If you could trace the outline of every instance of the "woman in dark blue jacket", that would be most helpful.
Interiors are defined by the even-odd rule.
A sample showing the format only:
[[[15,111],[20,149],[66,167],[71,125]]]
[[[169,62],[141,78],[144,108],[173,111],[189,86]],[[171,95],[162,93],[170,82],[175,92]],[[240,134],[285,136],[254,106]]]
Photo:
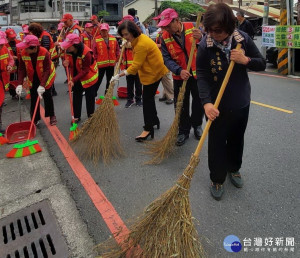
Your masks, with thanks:
[[[198,46],[197,61],[197,83],[202,104],[203,104],[207,118],[214,121],[211,126],[209,134],[208,147],[208,160],[210,172],[210,177],[212,182],[210,190],[213,197],[217,200],[221,199],[223,192],[223,184],[226,178],[227,173],[229,173],[231,181],[236,187],[242,187],[243,184],[240,172],[242,161],[244,142],[244,135],[247,125],[249,111],[251,90],[247,70],[262,71],[266,68],[266,62],[250,37],[245,33],[235,29],[235,17],[231,9],[228,5],[221,3],[210,6],[205,14],[203,23],[207,33]],[[213,105],[231,60],[235,61],[235,65],[218,109],[215,109]],[[242,43],[242,50],[235,50],[237,43]]]

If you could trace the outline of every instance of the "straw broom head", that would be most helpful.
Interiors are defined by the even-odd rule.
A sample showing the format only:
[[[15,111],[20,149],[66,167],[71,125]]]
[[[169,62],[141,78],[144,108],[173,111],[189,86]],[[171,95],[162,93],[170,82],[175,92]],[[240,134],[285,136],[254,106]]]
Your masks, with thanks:
[[[116,158],[121,157],[124,153],[120,141],[120,132],[114,107],[114,103],[112,99],[114,87],[114,82],[111,82],[101,105],[97,109],[93,115],[84,123],[81,129],[72,142],[81,157],[93,161],[96,165],[102,156],[103,163],[107,164],[110,163],[112,158]],[[115,69],[114,75],[118,73],[125,46],[125,43],[122,48],[118,64]]]
[[[117,158],[123,155],[123,150],[121,146],[120,139],[120,133],[116,115],[112,98],[113,87],[112,82],[101,105],[97,109],[93,115],[84,123],[81,129],[74,139],[72,143],[75,147],[81,157],[86,159],[91,160],[96,164],[100,160],[101,156],[103,161],[106,164],[110,163],[112,158]]]
[[[120,247],[116,242],[112,247],[113,239],[97,247],[98,251],[104,250],[101,257],[141,257],[150,258],[181,257],[205,257],[205,253],[194,225],[193,219],[191,213],[189,198],[189,190],[192,177],[199,160],[196,156],[192,155],[191,159],[182,176],[178,179],[176,184],[148,206],[136,224],[131,227],[129,234]],[[105,252],[106,249],[111,251]]]
[[[159,164],[173,152],[175,146],[178,130],[183,103],[186,88],[187,80],[184,80],[179,93],[176,105],[176,111],[174,119],[172,124],[170,128],[165,136],[162,140],[151,143],[148,148],[148,154],[152,156],[152,159],[145,163],[148,164]],[[193,37],[192,45],[186,70],[190,71],[191,66],[193,58],[195,58],[194,53],[196,46],[196,41]],[[195,28],[199,28],[201,17],[203,13],[199,12],[197,18]]]
[[[159,164],[172,153],[173,153],[175,145],[177,139],[178,129],[183,102],[186,87],[185,83],[180,89],[180,90],[177,101],[176,106],[175,116],[171,126],[164,138],[160,140],[152,142],[148,142],[148,146],[147,147],[148,151],[146,153],[152,156],[152,159],[146,162],[145,164]]]

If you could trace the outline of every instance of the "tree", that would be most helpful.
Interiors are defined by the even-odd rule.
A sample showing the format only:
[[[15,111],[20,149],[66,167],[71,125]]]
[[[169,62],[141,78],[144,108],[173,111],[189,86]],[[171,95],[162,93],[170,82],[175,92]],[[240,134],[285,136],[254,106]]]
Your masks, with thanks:
[[[206,11],[199,5],[194,3],[193,3],[188,0],[183,0],[182,2],[178,2],[166,1],[161,2],[161,5],[159,9],[159,13],[168,8],[172,8],[175,9],[181,19],[186,20],[190,20],[194,17],[195,18],[199,11],[204,12]],[[151,22],[152,18],[155,17],[155,13],[153,13],[144,21],[147,23]]]
[[[108,12],[104,10],[98,12],[98,16],[99,18],[103,18],[105,16],[109,16],[109,12]]]

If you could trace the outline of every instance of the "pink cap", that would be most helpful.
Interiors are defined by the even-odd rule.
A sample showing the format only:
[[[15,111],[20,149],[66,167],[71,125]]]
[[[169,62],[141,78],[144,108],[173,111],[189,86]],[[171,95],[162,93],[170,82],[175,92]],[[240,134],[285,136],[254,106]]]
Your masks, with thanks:
[[[64,23],[62,22],[61,21],[58,25],[58,30],[62,30],[63,26],[64,28]]]
[[[85,28],[90,28],[95,26],[91,23],[86,23],[85,26]]]
[[[178,18],[178,14],[175,10],[171,8],[168,8],[166,9],[161,13],[159,17],[160,21],[157,26],[162,27],[167,26],[174,18]]]
[[[15,38],[17,35],[13,29],[7,29],[5,32],[7,36],[7,38]]]
[[[0,45],[7,44],[8,42],[6,37],[6,33],[4,31],[0,31]]]
[[[109,25],[106,23],[102,23],[100,26],[100,30],[105,30],[109,31]]]
[[[124,16],[120,22],[117,24],[119,25],[125,21],[126,20],[134,21],[134,17],[130,15],[125,15],[127,16]]]
[[[29,32],[28,27],[27,27],[23,29],[24,34],[29,34]]]
[[[157,16],[152,18],[154,20],[159,20],[161,15],[161,14]]]
[[[81,41],[80,37],[76,34],[71,33],[73,34],[68,34],[64,42],[60,43],[61,48],[63,49],[67,49],[74,44],[79,44]]]
[[[40,45],[39,41],[37,37],[33,35],[27,35],[22,42],[17,44],[16,47],[19,48],[23,49],[27,48],[31,46],[38,46]]]

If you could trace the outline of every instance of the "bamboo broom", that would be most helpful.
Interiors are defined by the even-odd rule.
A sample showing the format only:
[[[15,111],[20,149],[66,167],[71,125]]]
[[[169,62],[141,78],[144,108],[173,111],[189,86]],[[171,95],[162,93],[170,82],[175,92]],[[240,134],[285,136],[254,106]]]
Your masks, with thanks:
[[[150,204],[135,224],[130,227],[130,232],[121,245],[119,246],[112,240],[104,243],[97,246],[97,251],[105,251],[109,248],[112,248],[100,257],[113,258],[122,257],[147,258],[184,257],[190,258],[206,256],[193,222],[189,198],[189,191],[192,178],[199,161],[199,155],[212,122],[208,120],[202,135],[195,151],[192,155],[189,163],[182,174],[177,181],[175,185]],[[218,108],[235,63],[231,61],[214,105],[215,108]],[[239,43],[236,48],[238,50],[242,47]]]
[[[93,115],[84,123],[81,129],[72,142],[77,150],[80,156],[89,160],[92,160],[96,165],[99,160],[102,157],[103,162],[106,164],[110,163],[112,158],[117,158],[123,155],[124,152],[121,145],[120,140],[120,136],[119,127],[114,106],[113,97],[112,99],[115,82],[111,82],[104,98],[101,105],[97,109]],[[118,74],[120,67],[121,61],[125,47],[125,43],[121,50],[120,56],[114,72],[114,75]]]
[[[172,124],[170,128],[164,138],[160,140],[152,142],[149,142],[147,155],[148,153],[153,158],[145,163],[147,164],[159,164],[173,152],[177,138],[180,119],[186,89],[186,85],[188,80],[184,80],[178,96],[176,105],[175,116]],[[194,57],[194,53],[196,46],[196,40],[193,38],[191,50],[189,56],[188,64],[186,70],[190,72],[191,65]],[[197,18],[195,28],[199,28],[201,17],[203,13],[199,12]]]

